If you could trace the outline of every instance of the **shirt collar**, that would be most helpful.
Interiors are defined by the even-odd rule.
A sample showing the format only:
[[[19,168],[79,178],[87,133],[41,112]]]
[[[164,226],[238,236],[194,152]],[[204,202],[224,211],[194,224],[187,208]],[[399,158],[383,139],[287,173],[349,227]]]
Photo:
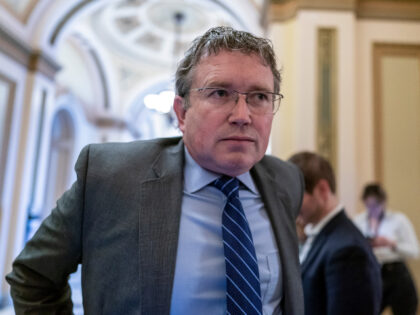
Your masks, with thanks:
[[[194,193],[206,186],[221,176],[222,175],[205,169],[198,164],[191,156],[188,151],[186,147],[184,147],[185,155],[184,182],[184,189],[189,193]],[[249,170],[248,172],[242,174],[237,176],[237,177],[244,186],[254,194],[258,194],[258,192],[250,174]]]
[[[304,230],[305,234],[309,237],[311,236],[315,236],[321,231],[323,227],[327,225],[327,223],[333,219],[341,210],[342,212],[343,206],[340,204],[329,213],[320,221],[316,224],[309,224],[305,226]]]

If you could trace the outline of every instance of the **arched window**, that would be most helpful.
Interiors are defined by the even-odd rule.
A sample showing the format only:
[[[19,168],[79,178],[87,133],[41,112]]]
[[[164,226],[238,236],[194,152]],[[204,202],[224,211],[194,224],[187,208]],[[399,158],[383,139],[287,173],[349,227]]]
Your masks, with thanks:
[[[172,86],[168,81],[162,80],[142,90],[137,97],[135,101],[130,108],[127,118],[128,123],[127,126],[134,139],[149,139],[159,137],[167,137],[176,136],[181,134],[177,127],[175,114],[174,113],[172,107],[173,100],[175,95]]]
[[[65,110],[59,110],[55,115],[52,123],[51,138],[49,147],[48,166],[46,180],[46,187],[43,205],[40,209],[34,208],[30,209],[27,226],[27,239],[31,238],[33,234],[38,228],[43,219],[48,216],[52,208],[54,208],[56,201],[64,192],[69,186],[70,173],[72,168],[72,159],[74,147],[74,125],[71,115]]]
[[[74,147],[74,126],[71,115],[65,110],[58,111],[53,120],[50,147],[49,163],[48,163],[47,188],[45,194],[45,209],[52,209],[56,201],[64,192],[68,188],[71,169],[72,169],[72,159]],[[49,214],[47,213],[43,213],[43,218]]]

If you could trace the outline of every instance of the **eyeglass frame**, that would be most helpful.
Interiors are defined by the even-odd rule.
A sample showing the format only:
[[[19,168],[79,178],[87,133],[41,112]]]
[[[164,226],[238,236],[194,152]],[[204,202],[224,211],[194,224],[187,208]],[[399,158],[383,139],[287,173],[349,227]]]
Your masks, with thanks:
[[[245,101],[247,105],[251,105],[251,109],[250,107],[248,107],[251,112],[252,112],[252,106],[253,105],[248,102],[248,95],[251,93],[258,93],[256,92],[269,94],[273,96],[273,110],[270,112],[257,114],[259,113],[252,113],[258,115],[264,115],[271,114],[273,115],[279,110],[281,101],[284,97],[284,95],[280,93],[268,92],[270,91],[257,90],[246,92],[241,92],[234,89],[231,89],[223,87],[201,87],[199,88],[192,88],[188,91],[196,91],[200,92],[206,90],[222,90],[227,91],[230,93],[234,92],[237,96],[235,101],[234,104],[237,104],[239,97],[240,94],[245,96]],[[277,101],[278,105],[276,106],[275,104]],[[274,97],[279,97],[277,98]]]

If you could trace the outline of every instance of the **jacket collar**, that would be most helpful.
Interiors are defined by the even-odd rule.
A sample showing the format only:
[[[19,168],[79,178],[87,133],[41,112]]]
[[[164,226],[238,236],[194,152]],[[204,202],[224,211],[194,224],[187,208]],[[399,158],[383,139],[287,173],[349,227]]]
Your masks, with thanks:
[[[301,267],[302,275],[306,270],[311,264],[311,261],[315,258],[322,247],[327,240],[330,233],[340,222],[346,218],[346,215],[343,207],[323,228],[315,238],[307,256],[303,263]]]

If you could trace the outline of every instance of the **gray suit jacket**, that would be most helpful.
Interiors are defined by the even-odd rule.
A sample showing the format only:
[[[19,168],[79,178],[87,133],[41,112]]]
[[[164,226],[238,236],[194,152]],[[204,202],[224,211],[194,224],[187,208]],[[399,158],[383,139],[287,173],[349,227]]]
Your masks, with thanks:
[[[73,185],[58,201],[56,207],[14,262],[12,272],[7,276],[17,314],[71,314],[72,305],[67,277],[82,263],[82,289],[85,314],[169,314],[175,265],[181,208],[183,183],[184,147],[180,137],[128,143],[90,145],[83,149],[76,164],[77,180]],[[294,220],[300,207],[303,190],[303,180],[296,168],[275,158],[266,156],[250,171],[261,194],[274,230],[283,268],[284,314],[303,314],[303,299],[300,276]]]

